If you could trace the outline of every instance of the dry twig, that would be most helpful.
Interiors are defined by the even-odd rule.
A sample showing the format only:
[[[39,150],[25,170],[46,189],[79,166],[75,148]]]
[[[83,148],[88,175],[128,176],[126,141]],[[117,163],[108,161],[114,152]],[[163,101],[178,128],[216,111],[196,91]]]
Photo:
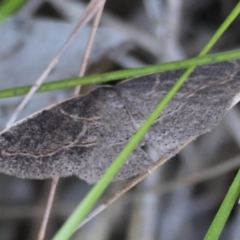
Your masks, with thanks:
[[[105,0],[92,0],[89,4],[80,20],[69,36],[68,38],[60,50],[50,63],[48,66],[37,80],[23,100],[17,108],[9,120],[7,124],[7,128],[9,128],[16,120],[18,116],[22,110],[27,104],[38,89],[55,66],[58,63],[59,59],[63,53],[69,45],[77,33],[93,16],[102,5]]]
[[[155,170],[160,166],[164,164],[170,158],[161,158],[148,170],[144,172],[137,177],[131,181],[121,190],[116,193],[110,197],[102,204],[96,209],[90,213],[88,217],[83,221],[79,227],[80,228],[96,216],[117,200],[122,196],[128,191],[140,182]],[[189,143],[194,139],[192,139],[190,140],[179,147],[179,151],[183,148]]]
[[[101,17],[103,9],[105,4],[105,0],[102,0],[102,5],[98,11],[94,20],[92,28],[86,48],[85,52],[84,53],[83,60],[81,66],[79,75],[80,77],[84,75],[86,69],[90,54],[93,44],[96,33]],[[48,220],[50,215],[51,208],[53,203],[55,191],[60,178],[56,178],[52,180],[52,182],[49,197],[42,223],[39,233],[38,240],[43,240],[45,236],[46,229]],[[75,88],[75,94],[73,95],[77,96],[79,94],[80,90],[80,86],[79,86]]]

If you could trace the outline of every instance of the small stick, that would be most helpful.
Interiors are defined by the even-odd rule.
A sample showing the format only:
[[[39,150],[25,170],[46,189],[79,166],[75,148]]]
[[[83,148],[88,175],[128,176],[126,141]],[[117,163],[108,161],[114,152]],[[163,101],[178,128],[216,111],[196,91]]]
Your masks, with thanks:
[[[131,181],[121,190],[114,194],[110,197],[102,204],[97,208],[90,213],[86,219],[82,222],[78,228],[79,229],[80,228],[88,222],[95,217],[104,210],[110,205],[120,198],[122,196],[128,191],[140,182],[155,170],[160,166],[164,164],[169,158],[162,158],[158,160],[156,164],[155,164],[146,171],[141,174]],[[178,148],[182,149],[183,148],[193,140],[194,139],[192,139],[187,142],[183,144]]]
[[[102,5],[98,11],[94,19],[94,21],[92,27],[92,31],[91,31],[84,55],[79,74],[79,76],[83,76],[85,73],[90,54],[93,44],[96,33],[101,17],[105,3],[105,0],[102,0]],[[38,239],[39,240],[43,240],[45,236],[46,229],[50,214],[50,213],[52,206],[57,185],[59,180],[59,178],[53,178],[52,181],[49,197],[44,215],[42,224],[39,232]],[[78,95],[80,90],[80,86],[78,86],[75,90],[75,94],[73,95]]]
[[[104,4],[105,0],[91,0],[83,15],[80,20],[67,39],[60,50],[50,63],[48,66],[41,75],[36,81],[34,85],[33,85],[28,93],[24,98],[23,100],[17,108],[9,120],[7,124],[7,128],[9,128],[16,120],[18,116],[22,110],[27,104],[38,89],[55,66],[58,63],[59,59],[63,53],[69,45],[75,36],[78,31],[90,20],[97,11],[102,4],[103,2]]]
[[[101,7],[98,11],[95,18],[93,23],[92,28],[89,39],[87,45],[87,46],[84,53],[83,59],[80,70],[79,74],[79,78],[80,77],[84,76],[86,69],[89,58],[93,44],[95,37],[99,24],[102,14],[105,3],[105,0],[104,0]],[[74,95],[77,96],[80,92],[81,86],[77,86],[75,89]]]
[[[46,208],[45,211],[43,220],[41,226],[38,236],[38,240],[43,240],[45,236],[46,229],[50,214],[54,198],[56,190],[59,180],[59,178],[53,178],[51,184],[50,192],[49,195]]]

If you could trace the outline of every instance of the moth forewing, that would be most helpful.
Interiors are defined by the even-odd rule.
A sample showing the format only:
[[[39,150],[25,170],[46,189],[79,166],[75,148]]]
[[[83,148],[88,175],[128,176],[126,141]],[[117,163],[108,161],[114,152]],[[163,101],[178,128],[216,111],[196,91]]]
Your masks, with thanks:
[[[130,138],[138,129],[167,92],[181,75],[184,70],[178,70],[158,74],[154,74],[131,79],[112,86],[103,85],[93,90],[88,94],[70,99],[45,109],[22,120],[0,134],[0,171],[18,177],[40,179],[56,177],[64,177],[75,175],[91,183],[96,182]],[[159,158],[169,158],[177,153],[181,146],[213,128],[221,120],[225,113],[239,101],[240,87],[240,60],[197,67],[185,83],[152,126],[137,148],[133,152],[114,180],[125,179],[134,176],[150,168],[157,160],[151,153],[157,154]]]

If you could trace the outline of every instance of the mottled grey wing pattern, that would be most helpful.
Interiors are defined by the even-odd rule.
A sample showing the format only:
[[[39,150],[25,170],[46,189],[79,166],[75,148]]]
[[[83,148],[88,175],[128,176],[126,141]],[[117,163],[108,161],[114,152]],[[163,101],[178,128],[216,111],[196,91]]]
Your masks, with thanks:
[[[103,86],[94,90],[87,95],[70,99],[34,115],[16,124],[12,128],[0,134],[0,171],[18,177],[39,179],[75,175],[91,183],[96,182],[116,156],[179,77],[183,71],[173,71],[159,74],[155,74],[136,78],[125,81],[114,86]],[[150,146],[162,156],[168,158],[179,152],[179,146],[196,137],[208,131],[218,123],[226,112],[238,101],[240,89],[240,61],[234,61],[206,66],[198,67],[156,121],[140,144],[132,154],[118,174],[115,179],[126,179],[142,172],[154,164],[154,160],[148,155],[143,146]]]

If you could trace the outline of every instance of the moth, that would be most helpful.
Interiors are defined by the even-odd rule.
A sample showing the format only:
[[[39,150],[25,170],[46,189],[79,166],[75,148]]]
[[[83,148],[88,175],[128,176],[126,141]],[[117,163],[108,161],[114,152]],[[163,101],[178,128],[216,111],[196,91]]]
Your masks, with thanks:
[[[91,183],[96,182],[131,137],[137,130],[185,70],[178,70],[144,76],[126,80],[115,85],[103,85],[95,89],[88,94],[70,99],[43,110],[13,125],[10,129],[3,131],[0,135],[0,172],[22,178],[39,179],[58,177],[65,177],[74,175]],[[157,152],[159,157],[170,158],[178,152],[181,145],[207,132],[220,122],[225,113],[235,105],[240,99],[240,60],[197,67],[152,126],[137,148],[133,152],[114,180],[127,179],[146,170],[154,164],[156,160],[152,155],[151,151]]]

